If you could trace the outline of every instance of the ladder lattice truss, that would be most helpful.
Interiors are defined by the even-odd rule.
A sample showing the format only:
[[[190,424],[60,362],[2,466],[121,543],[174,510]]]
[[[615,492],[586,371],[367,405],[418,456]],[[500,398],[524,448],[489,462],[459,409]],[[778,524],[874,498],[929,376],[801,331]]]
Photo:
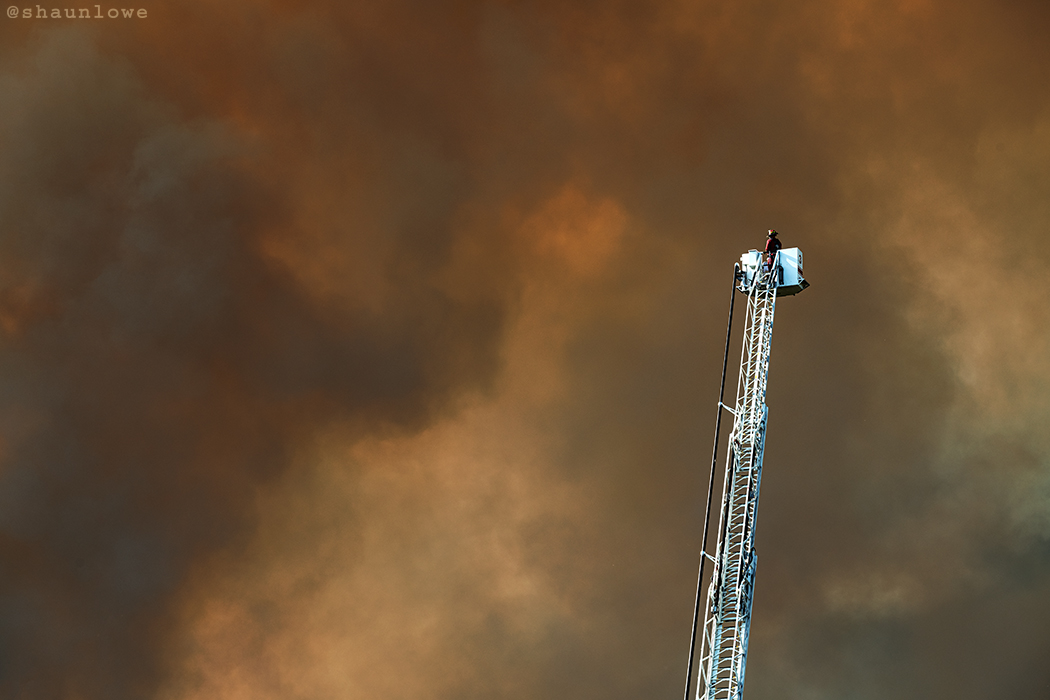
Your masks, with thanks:
[[[741,700],[743,689],[756,562],[754,539],[764,446],[767,410],[765,400],[777,286],[773,274],[754,274],[746,291],[748,298],[733,430],[730,436],[720,517],[718,542],[702,631],[697,689],[697,700]]]

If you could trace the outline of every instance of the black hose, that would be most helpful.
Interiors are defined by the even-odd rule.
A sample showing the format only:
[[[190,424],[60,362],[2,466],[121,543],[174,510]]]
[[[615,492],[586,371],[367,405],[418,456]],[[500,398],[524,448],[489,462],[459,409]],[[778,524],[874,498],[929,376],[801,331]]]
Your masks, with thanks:
[[[717,411],[707,501],[694,608],[694,614],[687,668],[684,700],[690,700],[690,690],[695,652],[697,631],[701,601],[702,584],[706,555],[706,544],[708,537],[717,455],[725,386],[735,298],[736,285],[740,275],[739,265],[734,265],[734,272],[726,340]]]

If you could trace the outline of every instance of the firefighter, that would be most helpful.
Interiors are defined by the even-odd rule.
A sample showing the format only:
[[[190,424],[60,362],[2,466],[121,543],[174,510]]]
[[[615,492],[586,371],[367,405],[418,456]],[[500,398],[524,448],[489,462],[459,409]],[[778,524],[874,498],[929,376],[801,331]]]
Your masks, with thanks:
[[[767,235],[767,242],[765,247],[765,251],[767,258],[765,267],[767,269],[771,268],[777,252],[781,249],[782,245],[778,239],[778,235],[777,231],[770,229]]]

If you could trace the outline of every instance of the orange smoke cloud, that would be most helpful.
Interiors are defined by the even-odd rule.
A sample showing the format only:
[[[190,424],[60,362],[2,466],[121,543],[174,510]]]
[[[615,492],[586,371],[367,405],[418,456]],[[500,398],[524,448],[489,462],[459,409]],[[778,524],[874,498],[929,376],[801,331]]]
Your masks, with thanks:
[[[1029,3],[946,2],[624,2],[166,3],[133,25],[8,19],[0,33],[0,501],[0,696],[18,698],[576,697],[637,697],[680,692],[710,424],[730,265],[772,226],[805,251],[812,289],[779,305],[774,354],[748,697],[990,697],[1043,698],[1049,613],[1046,314],[1041,298],[1048,136],[1046,11]],[[1012,641],[990,650],[985,640],[1001,624]]]

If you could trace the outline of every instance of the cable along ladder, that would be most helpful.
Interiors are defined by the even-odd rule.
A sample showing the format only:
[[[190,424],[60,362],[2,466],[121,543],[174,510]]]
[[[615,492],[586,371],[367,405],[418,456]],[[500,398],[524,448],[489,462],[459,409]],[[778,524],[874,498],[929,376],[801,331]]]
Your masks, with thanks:
[[[719,400],[705,523],[686,685],[685,700],[689,700],[705,560],[711,560],[714,566],[708,590],[701,634],[696,693],[697,700],[738,700],[742,699],[757,559],[755,533],[768,410],[765,402],[776,297],[796,294],[809,286],[802,275],[802,253],[796,248],[780,250],[769,267],[758,250],[746,252],[734,271],[734,285],[722,378],[723,395],[735,292],[740,291],[748,297],[735,408],[730,409]],[[723,408],[734,416],[725,469],[716,551],[712,558],[706,551],[720,422]]]

